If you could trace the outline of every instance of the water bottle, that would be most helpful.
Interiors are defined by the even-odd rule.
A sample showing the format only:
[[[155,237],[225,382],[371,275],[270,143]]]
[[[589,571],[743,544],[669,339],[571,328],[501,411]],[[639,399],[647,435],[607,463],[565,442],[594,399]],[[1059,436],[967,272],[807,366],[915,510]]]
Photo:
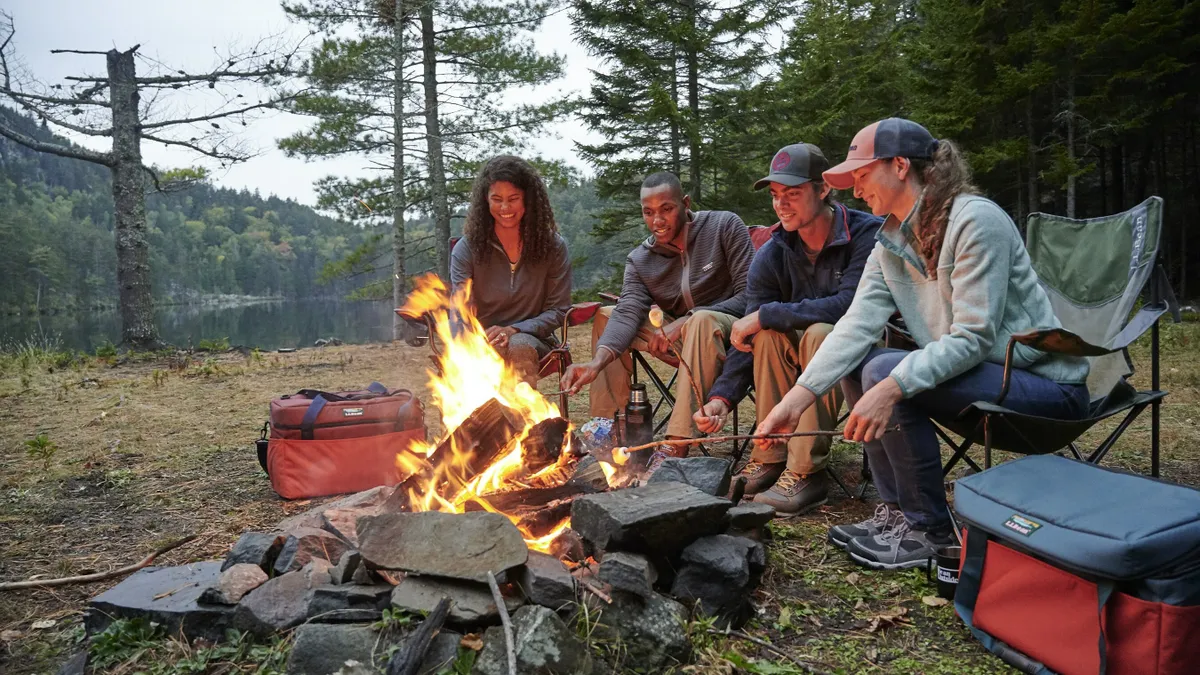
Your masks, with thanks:
[[[645,383],[634,383],[630,390],[628,403],[625,408],[625,445],[632,446],[648,443],[652,441],[654,424],[653,419],[653,409],[648,400]]]

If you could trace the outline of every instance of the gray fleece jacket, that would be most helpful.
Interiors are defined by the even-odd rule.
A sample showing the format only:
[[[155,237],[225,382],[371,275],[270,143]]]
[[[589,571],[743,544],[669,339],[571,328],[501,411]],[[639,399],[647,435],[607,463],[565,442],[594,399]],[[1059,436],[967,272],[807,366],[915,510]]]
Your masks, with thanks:
[[[482,327],[508,326],[545,340],[560,326],[571,305],[571,268],[566,242],[556,234],[557,246],[545,260],[536,265],[520,260],[515,270],[511,270],[502,246],[492,241],[493,249],[483,265],[476,264],[474,253],[466,237],[457,242],[451,254],[451,282],[455,291],[468,280],[472,280],[472,300]]]
[[[725,211],[701,211],[690,214],[684,251],[650,237],[627,255],[621,296],[597,345],[619,356],[629,348],[643,322],[647,320],[651,304],[657,304],[669,316],[680,317],[702,308],[740,317],[744,315],[747,275],[754,251],[746,226],[736,214]]]

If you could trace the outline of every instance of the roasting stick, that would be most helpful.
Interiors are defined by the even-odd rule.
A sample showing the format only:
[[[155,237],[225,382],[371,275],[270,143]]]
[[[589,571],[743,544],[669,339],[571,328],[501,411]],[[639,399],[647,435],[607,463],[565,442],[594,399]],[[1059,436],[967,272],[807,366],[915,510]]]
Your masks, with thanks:
[[[487,571],[488,583],[501,618],[507,651],[508,675],[517,675],[516,662],[516,650],[514,642],[514,633],[508,612],[493,572]]]
[[[691,445],[701,441],[716,442],[769,439],[774,440],[782,440],[797,437],[820,436],[843,436],[843,431],[819,431],[802,431],[787,433],[713,436],[691,439],[667,439],[630,447],[614,449],[614,454],[618,449],[625,453],[630,453],[635,451],[653,448],[663,445],[680,446]],[[896,431],[899,427],[889,427],[884,431]]]
[[[679,353],[672,344],[670,348],[680,365],[685,371],[695,397],[695,405],[699,408],[704,406],[704,398],[694,377],[687,362],[683,360]],[[657,308],[651,310],[648,317],[651,324],[658,329],[663,338],[667,338],[663,324],[663,315],[662,310]]]

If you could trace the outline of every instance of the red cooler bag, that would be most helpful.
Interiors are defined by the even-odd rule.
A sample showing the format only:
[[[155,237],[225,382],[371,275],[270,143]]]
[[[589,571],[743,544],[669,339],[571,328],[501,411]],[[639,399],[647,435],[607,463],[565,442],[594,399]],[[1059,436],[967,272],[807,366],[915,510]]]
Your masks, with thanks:
[[[356,492],[382,485],[393,485],[407,477],[397,465],[397,455],[408,451],[413,442],[426,440],[423,404],[407,389],[390,390],[376,382],[364,390],[331,392],[308,389],[271,401],[270,419],[259,442],[259,460],[279,496],[292,499]]]
[[[1200,490],[1051,455],[1025,457],[959,480],[955,488],[955,506],[967,534],[955,604],[958,614],[986,648],[1026,673],[1074,675],[1182,675],[1200,673]]]

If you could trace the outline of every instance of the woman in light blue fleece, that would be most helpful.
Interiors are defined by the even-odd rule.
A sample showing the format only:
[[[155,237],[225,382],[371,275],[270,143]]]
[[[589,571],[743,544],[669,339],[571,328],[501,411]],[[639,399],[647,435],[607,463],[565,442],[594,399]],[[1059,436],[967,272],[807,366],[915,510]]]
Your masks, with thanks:
[[[845,430],[846,439],[865,442],[882,503],[871,520],[831,528],[829,538],[859,563],[878,570],[923,566],[936,547],[953,541],[934,420],[953,420],[970,402],[995,399],[1001,388],[1005,351],[1011,334],[1031,329],[1060,326],[1033,269],[1018,230],[1008,215],[971,185],[969,168],[954,143],[936,140],[920,124],[893,117],[868,126],[855,136],[846,161],[824,173],[825,182],[838,189],[852,188],[884,221],[851,305],[787,395],[758,427],[761,434],[794,430],[800,413],[840,381],[853,408]],[[1081,358],[1049,354],[1017,345],[1006,408],[1058,419],[1080,419],[1088,413],[1087,362]],[[889,318],[898,310],[919,348],[908,352],[875,347]]]

